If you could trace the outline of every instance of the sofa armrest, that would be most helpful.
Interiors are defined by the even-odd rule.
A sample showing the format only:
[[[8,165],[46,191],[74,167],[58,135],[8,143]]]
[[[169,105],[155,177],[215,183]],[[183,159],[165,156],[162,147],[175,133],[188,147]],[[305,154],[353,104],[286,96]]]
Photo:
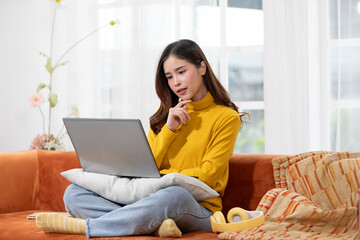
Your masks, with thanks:
[[[35,209],[36,194],[38,181],[37,180],[38,168],[37,151],[33,150],[34,151],[21,151],[0,153],[0,187],[1,191],[0,198],[0,213],[14,212]]]
[[[226,214],[232,207],[240,207],[249,210],[255,210],[261,199],[267,191],[275,187],[273,172],[272,159],[282,155],[258,154],[246,154],[234,153],[229,161],[229,180],[223,199],[223,212]]]
[[[20,211],[33,210],[65,211],[63,200],[63,195],[66,187],[71,183],[60,175],[60,173],[69,169],[82,167],[81,166],[75,152],[67,152],[40,150],[28,150],[26,151],[20,151],[0,153],[0,187],[1,191],[0,198],[0,213],[16,212]]]

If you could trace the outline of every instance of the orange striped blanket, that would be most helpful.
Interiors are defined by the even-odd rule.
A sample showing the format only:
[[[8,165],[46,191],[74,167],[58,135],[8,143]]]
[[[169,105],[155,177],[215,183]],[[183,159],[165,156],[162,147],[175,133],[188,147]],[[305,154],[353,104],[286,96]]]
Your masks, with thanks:
[[[357,215],[357,211],[358,191],[360,187],[360,153],[334,152],[310,152],[297,155],[277,158],[273,159],[274,176],[275,180],[276,188],[267,192],[256,209],[264,212],[266,220],[264,224],[256,228],[235,233],[226,232],[219,235],[219,239],[236,239],[234,240],[256,239],[356,239],[358,230]]]

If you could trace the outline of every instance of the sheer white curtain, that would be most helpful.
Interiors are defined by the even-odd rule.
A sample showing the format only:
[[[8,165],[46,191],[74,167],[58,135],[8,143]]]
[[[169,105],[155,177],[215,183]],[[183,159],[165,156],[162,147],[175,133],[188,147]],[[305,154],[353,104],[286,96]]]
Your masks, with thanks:
[[[333,67],[329,58],[329,49],[334,43],[328,40],[329,14],[329,0],[306,1],[290,0],[263,0],[264,16],[264,70],[265,146],[265,152],[289,154],[317,150],[341,150],[339,146],[341,136],[352,136],[341,124],[346,116],[339,113],[344,110],[343,105],[356,105],[357,100],[349,102],[340,101],[332,102],[330,93],[334,88],[331,76]],[[149,117],[158,107],[154,86],[155,69],[161,50],[169,43],[180,38],[190,38],[209,48],[210,52],[218,47],[221,34],[216,23],[221,21],[219,9],[211,7],[219,5],[217,1],[163,0],[140,0],[136,1],[119,0],[99,5],[100,22],[120,18],[121,24],[118,28],[105,30],[99,34],[99,42],[100,50],[97,63],[100,67],[97,74],[98,79],[95,85],[97,100],[95,115],[106,117],[123,117],[140,118],[147,130]],[[354,120],[357,112],[350,109],[350,125],[356,131]],[[201,12],[211,12],[213,18],[205,19]],[[343,69],[347,63],[342,60],[337,66]],[[339,59],[344,59],[344,52],[337,51]],[[216,63],[219,59],[216,50],[213,55]],[[332,117],[336,103],[337,118]],[[348,75],[340,74],[342,79],[348,79]],[[336,1],[341,7],[345,1]],[[356,0],[346,0],[351,3]],[[226,82],[226,77],[221,79]]]
[[[98,35],[84,43],[69,56],[74,63],[69,66],[69,75],[66,90],[68,98],[67,105],[77,104],[82,117],[138,118],[142,120],[146,132],[149,128],[148,119],[156,110],[159,104],[154,87],[155,70],[160,53],[167,44],[180,38],[190,38],[207,47],[218,47],[219,32],[214,24],[214,30],[207,40],[197,34],[202,27],[209,32],[211,19],[198,19],[201,11],[214,12],[213,17],[219,16],[218,8],[211,9],[212,5],[217,5],[216,1],[139,0],[135,1],[121,0],[104,3],[93,1],[78,1],[76,10],[72,10],[70,22],[70,37],[76,39],[91,30],[98,20],[100,26],[114,19],[119,19],[121,24],[112,28],[103,29]],[[324,32],[325,0],[316,1],[278,0],[265,0],[263,4],[265,37],[264,50],[265,128],[265,153],[296,153],[320,149],[327,149],[329,144],[328,113],[329,92],[326,73],[327,65],[323,58],[327,48],[323,44]],[[100,51],[88,51],[98,47]]]
[[[68,109],[71,109],[71,105],[77,105],[81,117],[96,117],[99,98],[98,89],[98,78],[99,74],[98,67],[99,62],[98,60],[99,56],[98,49],[99,35],[103,31],[113,27],[109,26],[105,28],[87,38],[74,48],[69,54],[68,58],[70,62],[68,65],[68,75],[66,85],[63,85],[64,89],[64,95],[66,95],[66,105]],[[98,19],[97,2],[96,0],[78,0],[76,1],[72,1],[69,7],[70,14],[69,12],[68,40],[71,44],[74,43],[99,27]]]
[[[360,14],[357,10],[358,0],[321,0],[317,1],[275,0],[264,0],[265,32],[264,57],[265,101],[265,144],[266,152],[287,153],[295,153],[318,150],[347,151],[359,151],[360,129],[358,122],[360,115],[360,99],[359,95],[360,87],[359,81],[360,73],[359,67],[360,61]]]
[[[70,32],[69,39],[73,40],[91,30],[96,24],[101,25],[113,19],[119,19],[121,24],[112,28],[104,29],[72,53],[70,69],[68,83],[64,91],[68,98],[66,108],[77,103],[82,117],[88,116],[122,118],[141,118],[146,132],[149,128],[148,119],[156,110],[159,104],[154,87],[155,70],[160,53],[167,44],[181,38],[189,38],[198,42],[204,49],[210,61],[218,62],[220,58],[218,49],[221,35],[218,23],[222,21],[218,6],[218,1],[210,0],[205,1],[181,0],[138,0],[92,1],[81,0],[76,3],[78,10],[73,10],[69,24]],[[350,102],[342,95],[330,95],[336,82],[344,90],[342,83],[351,78],[353,89],[357,90],[355,66],[348,76],[343,74],[344,66],[351,67],[344,59],[350,54],[336,48],[333,55],[340,61],[334,63],[329,60],[329,49],[339,44],[328,39],[329,18],[328,20],[329,0],[263,0],[264,18],[264,53],[265,153],[295,154],[301,152],[319,150],[348,150],[340,147],[341,138],[352,136],[356,139],[356,135],[351,133],[359,131],[355,123],[357,111],[354,107],[358,102],[355,93]],[[334,75],[333,67],[337,65],[339,81],[332,81],[330,74]],[[355,42],[347,40],[339,46],[353,46]],[[345,2],[356,2],[354,0],[334,1],[342,6]],[[357,63],[356,55],[352,54],[353,62]],[[213,69],[219,67],[213,63]],[[349,115],[343,115],[344,109]]]
[[[200,27],[195,25],[197,15],[196,8],[199,4],[208,6],[217,2],[213,1],[141,0],[134,1],[120,0],[110,4],[99,4],[100,21],[107,21],[109,17],[120,20],[121,24],[113,29],[108,29],[100,34],[100,54],[99,58],[100,64],[99,86],[101,99],[100,98],[98,112],[103,117],[128,118],[140,118],[147,133],[149,127],[149,117],[158,109],[159,101],[155,91],[155,73],[160,54],[166,45],[181,38],[198,39],[195,29]],[[216,37],[216,31],[212,36]]]
[[[100,10],[100,19],[104,20],[109,16],[120,20],[121,24],[110,33],[108,32],[113,29],[108,29],[107,35],[100,35],[100,60],[102,64],[101,69],[100,82],[101,96],[108,99],[101,99],[100,108],[109,107],[106,109],[101,109],[101,115],[105,117],[134,118],[138,118],[142,120],[143,125],[147,125],[149,116],[153,114],[158,106],[157,97],[155,93],[154,80],[156,64],[162,50],[167,44],[176,39],[176,21],[171,17],[176,15],[176,3],[172,1],[119,1],[117,7],[110,9],[105,8]]]
[[[317,1],[279,0],[263,0],[264,20],[264,91],[265,113],[265,153],[291,154],[328,148],[328,100],[329,92],[326,77],[326,61],[324,61],[324,53],[327,49],[324,45],[324,18],[326,11],[326,2],[321,0]]]

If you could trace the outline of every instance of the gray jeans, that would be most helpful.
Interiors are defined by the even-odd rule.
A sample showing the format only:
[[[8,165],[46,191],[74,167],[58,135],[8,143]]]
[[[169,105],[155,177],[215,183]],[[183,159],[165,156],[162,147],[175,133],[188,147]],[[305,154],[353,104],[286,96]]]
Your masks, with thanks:
[[[86,232],[87,238],[96,237],[103,237],[150,234],[156,230],[161,224],[163,220],[170,218],[174,220],[179,228],[183,233],[188,232],[206,230],[210,230],[211,228],[209,219],[212,214],[212,212],[200,205],[186,189],[178,186],[171,186],[160,190],[132,204],[126,205],[121,205],[108,200],[91,191],[85,189],[72,183],[66,190],[64,196],[64,201],[66,209],[72,216],[79,218],[86,219]]]

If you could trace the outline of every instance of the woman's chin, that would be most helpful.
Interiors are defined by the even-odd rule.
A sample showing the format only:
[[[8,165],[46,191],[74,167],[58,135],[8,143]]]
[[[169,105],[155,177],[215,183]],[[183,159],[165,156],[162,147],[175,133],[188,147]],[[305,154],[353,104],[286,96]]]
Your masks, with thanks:
[[[191,100],[191,98],[183,96],[184,97],[179,97],[179,101],[182,101]]]

